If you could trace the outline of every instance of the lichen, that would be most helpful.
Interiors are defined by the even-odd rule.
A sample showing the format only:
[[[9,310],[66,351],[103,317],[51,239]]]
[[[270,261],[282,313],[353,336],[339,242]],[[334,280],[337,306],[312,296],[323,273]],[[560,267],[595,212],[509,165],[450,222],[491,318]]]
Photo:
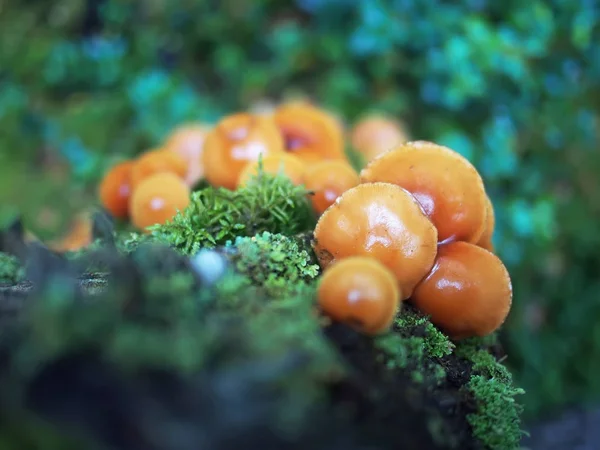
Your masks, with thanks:
[[[0,252],[0,283],[7,283],[11,284],[16,283],[20,281],[24,278],[24,270],[22,266],[19,262],[17,258],[12,255],[2,252]]]
[[[172,221],[162,225],[152,227],[152,233],[154,237],[175,247],[187,254],[193,254],[203,247],[215,247],[234,240],[239,236],[253,236],[264,231],[290,236],[313,229],[315,221],[307,196],[308,192],[303,187],[295,186],[284,176],[273,176],[260,173],[257,177],[252,178],[247,185],[234,191],[221,188],[208,187],[193,193],[190,204],[186,210],[177,214]]]

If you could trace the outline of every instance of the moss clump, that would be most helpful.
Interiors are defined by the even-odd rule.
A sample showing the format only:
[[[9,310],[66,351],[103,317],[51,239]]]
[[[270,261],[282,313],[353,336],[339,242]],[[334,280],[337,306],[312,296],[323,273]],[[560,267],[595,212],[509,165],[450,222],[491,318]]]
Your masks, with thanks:
[[[251,237],[239,237],[233,242],[229,241],[225,246],[225,250],[234,250],[231,259],[236,270],[250,278],[255,285],[262,286],[270,296],[275,296],[285,294],[293,286],[309,281],[317,276],[319,272],[319,266],[313,263],[312,250],[303,246],[300,240],[289,238],[280,234],[273,234],[266,231],[261,234]]]
[[[476,412],[467,416],[475,437],[491,450],[518,449],[521,439],[524,434],[520,426],[523,407],[515,401],[515,396],[524,394],[524,390],[514,387],[511,373],[488,351],[489,346],[495,344],[495,335],[482,339],[472,339],[461,342],[456,351],[458,356],[468,360],[472,363],[472,375],[470,381],[463,388],[473,399],[476,405]]]
[[[374,345],[383,352],[382,356],[389,368],[411,368],[413,379],[420,380],[427,378],[438,380],[443,376],[443,367],[430,363],[432,359],[444,357],[452,353],[454,346],[450,340],[434,326],[429,321],[426,317],[414,309],[405,307],[394,324],[393,332],[377,338]]]
[[[286,177],[269,175],[261,173],[246,185],[234,191],[221,188],[209,187],[193,193],[191,203],[185,211],[181,212],[168,224],[153,227],[153,236],[177,248],[187,254],[193,254],[203,247],[211,248],[234,240],[239,236],[252,236],[264,231],[291,236],[309,230],[314,226],[315,220],[304,188],[293,185]]]
[[[12,255],[2,252],[0,252],[0,283],[16,283],[20,281],[24,278],[24,270],[22,266],[19,262],[17,258]]]
[[[409,370],[413,382],[439,387],[446,382],[448,361],[464,361],[464,372],[466,376],[461,392],[472,406],[472,410],[466,417],[475,438],[486,448],[491,450],[510,449],[518,449],[523,432],[520,427],[522,408],[515,400],[515,396],[525,393],[522,389],[514,387],[511,373],[488,350],[495,345],[495,336],[462,341],[455,345],[423,315],[410,307],[405,307],[397,319],[392,332],[376,339],[375,344],[388,368]]]

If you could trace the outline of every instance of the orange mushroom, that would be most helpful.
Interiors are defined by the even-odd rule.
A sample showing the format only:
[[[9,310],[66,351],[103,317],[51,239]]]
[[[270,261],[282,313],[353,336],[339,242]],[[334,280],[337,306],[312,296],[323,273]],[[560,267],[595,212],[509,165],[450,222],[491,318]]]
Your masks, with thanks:
[[[281,174],[289,178],[292,183],[296,185],[302,184],[303,180],[303,176],[306,169],[305,164],[298,158],[292,154],[284,153],[279,154],[274,154],[266,156],[262,161],[248,163],[241,173],[238,182],[238,187],[245,185],[254,177],[258,176],[259,167],[262,163],[262,173],[275,175]]]
[[[322,311],[332,319],[346,324],[366,334],[373,335],[387,331],[390,327],[400,306],[400,293],[396,278],[390,270],[374,258],[357,256],[341,260],[326,270],[321,278],[318,289],[318,303]]]
[[[190,124],[179,127],[172,132],[166,140],[164,146],[165,150],[173,151],[185,160],[187,167],[187,172],[185,176],[186,183],[191,187],[195,185],[204,176],[204,168],[202,162],[202,152],[205,139],[209,129],[207,126],[199,124]]]
[[[378,260],[391,270],[397,278],[403,299],[408,298],[417,284],[431,270],[437,250],[437,231],[410,193],[395,185],[387,183],[369,183],[359,185],[346,191],[320,217],[314,232],[314,248],[321,267],[326,268],[333,262],[352,256],[370,256]]]
[[[92,220],[89,213],[79,213],[73,220],[67,234],[56,240],[53,240],[47,243],[47,247],[57,252],[66,252],[79,250],[87,246],[91,243],[93,238],[92,227]]]
[[[306,171],[304,178],[304,183],[307,190],[315,192],[311,199],[313,207],[318,214],[322,214],[325,210],[335,202],[338,197],[349,189],[357,186],[360,182],[360,177],[352,167],[347,162],[339,160],[326,160],[316,164]]]
[[[187,165],[185,160],[175,152],[168,151],[161,148],[149,151],[141,155],[135,162],[131,170],[131,174],[130,181],[131,185],[134,189],[145,179],[157,173],[171,172],[181,178],[185,177],[187,173]]]
[[[131,220],[134,225],[140,229],[144,230],[151,225],[159,224],[163,224],[174,217],[178,211],[184,210],[190,204],[190,189],[181,178],[170,172],[162,172],[150,176],[143,180],[134,190],[130,200],[130,208]]]
[[[352,147],[360,152],[366,157],[368,162],[383,153],[396,147],[408,141],[408,134],[401,123],[385,116],[381,115],[370,115],[357,123],[353,128],[351,132],[351,141]]]
[[[477,245],[489,251],[494,252],[494,247],[492,241],[493,234],[495,226],[495,214],[493,205],[490,198],[486,194],[486,218],[484,230],[482,235],[477,243]]]
[[[431,321],[455,339],[488,335],[500,327],[508,315],[512,301],[512,285],[507,269],[496,255],[475,245],[463,241],[440,245],[434,266],[428,275],[415,289],[411,299],[415,306],[425,313],[431,316]]]
[[[131,192],[131,185],[130,181],[131,173],[134,163],[133,161],[126,161],[115,165],[106,173],[99,186],[99,198],[104,208],[115,218],[126,218],[128,215],[128,205]]]
[[[304,161],[310,163],[325,159],[345,159],[343,130],[339,121],[324,111],[306,102],[294,102],[282,105],[275,111],[274,118],[275,122],[283,134],[286,151],[293,153]]]
[[[368,164],[361,172],[361,182],[389,182],[402,187],[410,192],[419,202],[438,230],[439,242],[464,241],[474,243],[478,241],[484,231],[486,216],[486,196],[482,178],[472,164],[458,153],[448,148],[430,142],[414,141],[400,146],[379,156]]]
[[[283,153],[283,139],[278,129],[271,118],[245,113],[238,113],[222,119],[212,131],[208,134],[204,145],[203,160],[206,178],[210,184],[231,189],[235,189],[241,173],[247,164],[258,160],[260,155],[266,156],[272,154]]]

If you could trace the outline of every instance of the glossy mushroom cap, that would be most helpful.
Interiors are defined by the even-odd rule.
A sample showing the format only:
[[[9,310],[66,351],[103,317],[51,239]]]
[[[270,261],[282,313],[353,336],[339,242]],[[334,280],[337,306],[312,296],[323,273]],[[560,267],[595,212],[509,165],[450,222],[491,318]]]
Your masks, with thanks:
[[[338,121],[326,112],[314,106],[304,102],[295,102],[280,106],[275,112],[273,118],[283,136],[286,151],[290,152],[307,163],[312,163],[325,159],[345,159],[343,130]]]
[[[484,231],[486,216],[486,196],[482,178],[472,164],[458,153],[450,149],[433,143],[421,141],[407,143],[379,156],[368,164],[361,173],[361,182],[386,182],[395,184],[408,190],[419,202],[438,230],[439,242],[464,241],[474,243],[478,241]]]
[[[378,261],[369,257],[352,257],[340,261],[329,267],[324,273],[320,281],[318,291],[318,302],[322,311],[335,321],[345,323],[366,334],[373,335],[387,331],[390,327],[400,306],[400,294],[396,279],[389,269],[384,266]]]
[[[512,301],[512,286],[508,272],[501,260],[492,253],[473,244],[462,242],[440,245],[434,266],[429,274],[414,290],[411,300],[418,309],[431,316],[431,321],[454,339],[488,335],[500,327],[508,315]]]
[[[493,234],[495,227],[495,214],[493,205],[490,198],[486,194],[486,218],[485,225],[483,233],[479,239],[477,245],[489,251],[494,252],[494,247],[492,241]]]
[[[370,115],[357,123],[353,128],[350,136],[352,147],[362,153],[368,161],[408,141],[408,135],[401,123],[390,118],[380,115]]]
[[[182,211],[190,204],[190,189],[181,178],[170,172],[163,172],[151,176],[143,180],[134,190],[130,200],[130,213],[132,223],[138,228],[145,231],[147,227],[157,224],[163,224],[172,219],[176,214],[178,210]]]
[[[292,154],[284,153],[279,154],[274,154],[266,156],[262,161],[262,173],[274,175],[279,174],[286,176],[295,185],[300,185],[303,181],[303,177],[306,167],[303,162]],[[258,175],[259,166],[259,162],[250,162],[241,172],[238,182],[238,187],[246,185],[250,179]]]
[[[319,214],[321,214],[336,201],[338,197],[348,190],[356,186],[360,183],[360,178],[356,171],[350,166],[348,162],[340,160],[331,160],[320,162],[308,167],[304,177],[304,183],[307,190],[315,192],[310,198],[314,209]]]
[[[177,154],[185,160],[187,168],[187,172],[185,176],[186,183],[190,186],[194,186],[204,176],[204,167],[202,163],[202,154],[204,142],[210,127],[199,124],[190,124],[178,127],[169,135],[164,144],[164,148]]]
[[[102,205],[114,218],[126,218],[128,215],[128,205],[132,189],[130,181],[131,173],[134,163],[133,161],[126,161],[115,165],[106,173],[99,186],[98,194]]]
[[[334,204],[321,215],[314,232],[314,247],[321,267],[326,268],[332,263],[353,256],[369,256],[375,258],[391,270],[397,278],[403,299],[409,297],[417,283],[428,273],[433,264],[437,250],[437,231],[414,198],[405,190],[395,185],[387,183],[368,183],[359,185],[343,193]]]
[[[161,148],[149,151],[141,155],[135,162],[132,168],[130,182],[134,190],[142,181],[151,176],[159,173],[170,172],[183,179],[187,172],[187,165],[185,160],[180,156],[173,152],[167,151]]]
[[[271,118],[244,113],[238,113],[227,117],[221,120],[212,131],[208,133],[204,146],[203,159],[205,177],[212,186],[223,187],[234,190],[237,185],[240,174],[247,164],[258,160],[260,155],[266,156],[277,153],[283,153],[283,139],[278,129]]]

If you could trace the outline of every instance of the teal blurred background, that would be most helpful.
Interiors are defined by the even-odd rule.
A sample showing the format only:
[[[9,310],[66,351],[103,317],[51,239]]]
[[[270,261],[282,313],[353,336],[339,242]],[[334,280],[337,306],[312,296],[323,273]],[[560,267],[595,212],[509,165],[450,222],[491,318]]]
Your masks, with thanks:
[[[494,243],[513,276],[515,298],[513,311],[502,336],[509,355],[506,361],[525,390],[528,418],[541,417],[569,404],[600,399],[600,234],[600,155],[598,126],[600,101],[600,6],[596,0],[509,1],[475,0],[298,0],[294,2],[270,0],[153,0],[124,2],[115,0],[0,0],[0,221],[7,221],[16,211],[24,214],[27,226],[40,236],[50,236],[63,229],[70,215],[94,201],[95,186],[104,169],[119,157],[134,155],[158,144],[175,126],[188,121],[214,122],[221,116],[265,100],[278,101],[293,94],[304,94],[353,123],[368,112],[385,112],[403,121],[414,138],[431,140],[448,145],[469,158],[480,169],[498,214]]]

